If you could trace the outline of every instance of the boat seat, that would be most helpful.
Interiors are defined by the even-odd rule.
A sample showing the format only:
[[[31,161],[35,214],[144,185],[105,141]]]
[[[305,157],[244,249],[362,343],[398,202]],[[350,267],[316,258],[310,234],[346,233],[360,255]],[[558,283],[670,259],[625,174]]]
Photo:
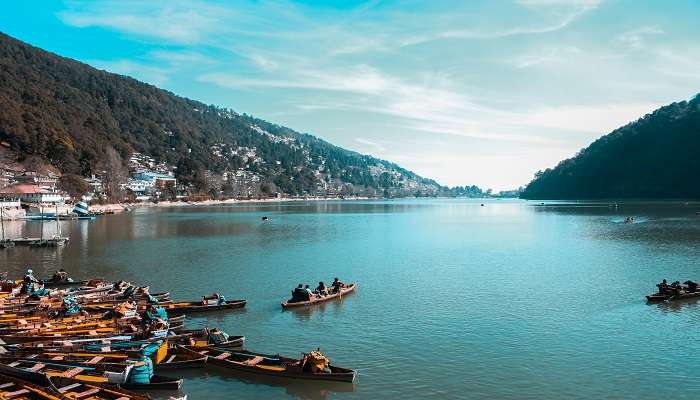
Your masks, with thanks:
[[[223,360],[231,356],[231,353],[227,352],[224,352],[217,356],[215,356],[216,359]]]
[[[0,385],[0,389],[5,389],[14,385],[14,383],[12,382],[7,382],[9,383],[5,383]]]
[[[105,358],[101,356],[96,356],[94,357],[85,363],[90,364],[95,364],[99,362]]]
[[[21,389],[19,390],[14,392],[4,393],[3,399],[7,399],[22,395],[29,393],[30,393],[30,391],[26,389]]]
[[[9,364],[7,364],[11,367],[15,367],[21,363],[19,362],[13,362]]]
[[[173,361],[172,360],[176,358],[176,355],[171,355],[165,362],[165,363],[169,363]]]
[[[71,398],[77,399],[81,399],[89,397],[100,392],[100,388],[92,388],[83,392],[72,394]]]
[[[63,387],[58,389],[58,390],[60,393],[64,393],[68,391],[78,387],[82,385],[81,383],[74,383]]]
[[[57,355],[59,356],[55,356],[51,358],[51,360],[58,361],[63,360],[64,358],[63,356]]]
[[[253,366],[258,364],[263,361],[263,357],[259,356],[256,356],[253,358],[245,361],[242,363],[250,366]]]
[[[75,367],[77,368],[73,368],[65,372],[63,375],[65,377],[71,378],[79,374],[84,371],[84,369],[79,367]]]
[[[37,363],[31,368],[30,369],[31,371],[36,372],[44,368],[46,365],[41,363]]]

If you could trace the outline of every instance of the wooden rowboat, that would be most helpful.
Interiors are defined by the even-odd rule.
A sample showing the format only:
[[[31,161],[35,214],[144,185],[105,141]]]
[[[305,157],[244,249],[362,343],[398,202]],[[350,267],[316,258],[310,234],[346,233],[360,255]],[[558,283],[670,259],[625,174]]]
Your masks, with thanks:
[[[208,355],[208,364],[231,370],[253,374],[287,378],[303,379],[321,381],[335,381],[352,383],[356,377],[356,371],[349,369],[329,365],[330,372],[311,372],[304,369],[299,360],[276,355],[269,355],[242,350],[236,351],[209,347],[203,348],[180,346],[185,351],[197,355]]]
[[[695,292],[688,292],[681,294],[676,295],[668,294],[656,293],[646,296],[647,301],[650,302],[676,301],[681,300],[691,299],[700,297],[700,291]]]
[[[53,386],[65,399],[78,399],[133,400],[150,400],[149,397],[137,394],[121,388],[97,383],[89,383],[78,381],[73,379],[58,377],[52,377],[50,380]]]
[[[148,383],[131,383],[128,378],[132,370],[133,364],[126,366],[120,363],[114,364],[97,362],[66,362],[62,360],[45,361],[23,358],[3,357],[0,361],[0,374],[12,376],[20,379],[24,379],[41,385],[47,379],[56,377],[63,378],[68,377],[81,382],[92,383],[100,383],[120,386],[127,389],[146,390],[180,390],[184,379],[171,378],[159,375],[153,375]]]
[[[354,291],[357,286],[355,283],[352,283],[347,285],[338,293],[328,295],[322,297],[317,295],[312,299],[308,301],[291,301],[291,299],[283,302],[281,304],[284,309],[303,307],[310,306],[328,301],[339,298]]]
[[[34,400],[61,400],[67,398],[56,393],[49,388],[44,388],[38,385],[33,384],[20,379],[15,378],[3,375],[0,375],[0,399],[11,399]]]
[[[0,375],[0,399],[7,399],[30,400],[67,400],[80,399],[103,400],[149,400],[149,398],[120,388],[104,386],[99,384],[82,382],[67,378],[56,377],[48,379],[44,382],[47,386],[45,387],[20,379],[4,375]]]
[[[230,309],[236,309],[245,307],[247,301],[242,299],[240,300],[231,300],[227,301],[223,304],[203,305],[201,301],[193,302],[176,302],[160,305],[166,310],[169,315],[175,315],[195,313],[218,311]]]

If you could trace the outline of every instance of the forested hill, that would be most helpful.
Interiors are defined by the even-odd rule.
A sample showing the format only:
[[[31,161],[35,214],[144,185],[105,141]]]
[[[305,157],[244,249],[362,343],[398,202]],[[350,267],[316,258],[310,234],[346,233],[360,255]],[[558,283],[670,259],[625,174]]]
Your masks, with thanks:
[[[588,199],[611,198],[660,198],[700,199],[700,94],[692,100],[674,103],[663,107],[597,140],[574,157],[561,162],[554,168],[539,172],[520,195],[523,199]]]
[[[376,195],[433,195],[444,189],[432,180],[424,179],[392,163],[337,147],[317,138],[243,114],[181,97],[131,78],[98,70],[88,65],[47,52],[0,33],[0,140],[16,154],[18,161],[37,154],[62,172],[87,176],[99,171],[107,154],[117,153],[124,162],[135,152],[151,155],[156,160],[176,167],[175,172],[180,181],[196,185],[199,178],[243,169],[256,174],[282,192],[294,195],[313,194],[321,187],[341,187],[350,193]]]

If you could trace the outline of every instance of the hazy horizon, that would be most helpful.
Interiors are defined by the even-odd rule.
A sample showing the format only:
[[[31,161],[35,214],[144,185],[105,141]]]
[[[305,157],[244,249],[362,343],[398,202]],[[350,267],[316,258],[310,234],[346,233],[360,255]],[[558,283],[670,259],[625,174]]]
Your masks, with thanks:
[[[31,44],[112,72],[131,76],[189,98],[248,113],[302,132],[308,132],[339,146],[385,159],[446,185],[473,185],[502,191],[527,184],[537,170],[554,166],[595,139],[666,104],[688,99],[700,90],[700,54],[696,26],[700,2],[644,3],[621,0],[521,0],[505,2],[329,2],[117,1],[35,3],[27,2],[8,4],[0,18],[0,30]]]

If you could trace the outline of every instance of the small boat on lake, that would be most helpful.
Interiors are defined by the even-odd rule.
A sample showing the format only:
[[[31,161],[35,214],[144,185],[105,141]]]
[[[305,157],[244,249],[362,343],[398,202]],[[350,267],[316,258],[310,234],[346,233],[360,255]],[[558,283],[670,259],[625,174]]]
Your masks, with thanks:
[[[651,303],[667,301],[674,301],[697,298],[700,298],[700,292],[698,284],[690,280],[683,283],[687,286],[681,285],[679,281],[674,282],[670,285],[668,285],[665,278],[661,283],[657,284],[658,290],[657,292],[646,296],[647,301]]]
[[[197,301],[175,302],[160,305],[166,310],[169,315],[174,315],[196,313],[218,311],[230,309],[236,309],[245,307],[247,301],[243,299],[237,300],[225,300],[221,302]]]
[[[317,351],[304,354],[300,360],[276,355],[269,355],[243,350],[236,351],[209,347],[203,348],[196,348],[181,346],[183,350],[195,354],[208,356],[208,364],[236,371],[277,377],[324,381],[353,382],[357,375],[356,371],[331,365],[328,359]]]
[[[292,299],[285,301],[281,303],[282,307],[286,309],[310,306],[320,303],[329,301],[335,299],[341,298],[341,297],[354,291],[357,285],[355,283],[351,283],[344,286],[339,292],[330,294],[325,296],[318,295],[314,295],[314,297],[307,301],[292,301]]]

